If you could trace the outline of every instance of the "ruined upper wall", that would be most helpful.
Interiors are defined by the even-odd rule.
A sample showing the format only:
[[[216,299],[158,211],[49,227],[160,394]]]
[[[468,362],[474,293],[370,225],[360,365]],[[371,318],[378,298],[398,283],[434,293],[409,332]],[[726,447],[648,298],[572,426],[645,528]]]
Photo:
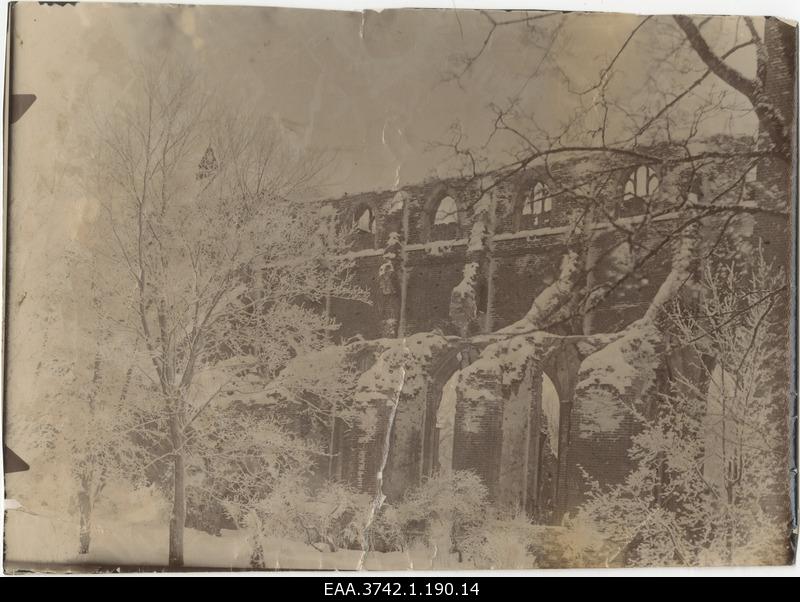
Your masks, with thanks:
[[[326,203],[335,208],[341,228],[351,231],[358,283],[371,292],[372,306],[333,300],[331,309],[341,323],[340,335],[344,339],[357,335],[369,338],[435,330],[457,335],[450,313],[451,294],[463,279],[466,262],[480,262],[477,286],[478,319],[473,328],[486,331],[504,327],[525,315],[533,299],[556,278],[570,233],[579,225],[617,220],[618,224],[634,223],[645,212],[654,223],[638,236],[658,237],[668,221],[671,209],[685,201],[688,195],[710,199],[733,178],[741,178],[748,167],[744,162],[735,169],[720,166],[719,173],[703,182],[680,154],[686,149],[636,148],[630,152],[588,153],[559,156],[494,180],[465,177],[427,182],[395,191],[381,191],[342,197]],[[669,248],[648,262],[648,269],[625,282],[596,310],[597,328],[616,329],[641,316],[669,270]],[[601,257],[596,268],[598,279],[604,279],[618,257],[602,257],[604,252],[620,245],[622,232],[611,228],[597,236]],[[705,147],[729,149],[752,144],[752,140],[721,137],[705,141]],[[448,196],[456,207],[447,223],[436,223],[436,216]],[[387,264],[393,273],[391,282],[381,282],[379,274],[387,272]],[[564,331],[581,331],[581,324],[562,324]],[[394,332],[384,328],[388,315],[396,321]],[[703,152],[703,144],[697,144],[694,152]]]

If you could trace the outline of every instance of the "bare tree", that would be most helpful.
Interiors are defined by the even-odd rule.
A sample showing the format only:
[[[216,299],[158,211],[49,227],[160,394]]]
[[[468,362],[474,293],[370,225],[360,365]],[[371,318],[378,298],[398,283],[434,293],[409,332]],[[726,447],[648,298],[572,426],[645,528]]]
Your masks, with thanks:
[[[556,323],[538,323],[534,328],[549,329],[576,315],[582,316],[586,334],[593,330],[594,309],[670,249],[673,242],[698,223],[721,239],[734,229],[743,214],[789,219],[783,184],[787,184],[793,157],[793,115],[783,115],[781,95],[791,94],[790,84],[767,86],[767,61],[791,66],[791,40],[775,43],[781,31],[780,26],[765,29],[744,16],[727,50],[717,53],[703,35],[702,28],[715,20],[711,18],[673,17],[643,17],[592,81],[571,74],[558,57],[577,47],[570,36],[571,23],[591,17],[582,14],[530,13],[508,16],[485,12],[487,36],[474,54],[467,56],[449,77],[464,85],[494,38],[506,30],[523,30],[539,60],[523,85],[511,90],[505,106],[492,105],[493,126],[485,142],[467,145],[458,125],[448,146],[468,176],[480,183],[481,193],[489,193],[523,170],[535,166],[544,169],[553,184],[547,192],[547,199],[572,198],[580,207],[572,222],[580,269],[570,273],[574,283],[562,288],[561,306],[579,296],[569,317],[561,312]],[[557,77],[568,101],[564,104],[572,111],[555,127],[540,126],[522,94],[530,82],[546,73]],[[655,177],[655,189],[642,196],[638,220],[631,224],[630,215],[618,212],[620,175],[642,168]],[[635,82],[625,72],[624,58],[633,51],[636,39],[659,40],[659,44],[647,51],[653,65]],[[597,267],[623,244],[634,251],[635,259],[611,278],[598,278]],[[727,121],[745,118],[749,114],[756,115],[760,136],[719,136]],[[725,61],[731,56],[750,51],[757,66],[755,77],[749,78]],[[766,178],[753,183],[756,172],[776,165],[787,174],[785,182],[766,184]],[[593,232],[597,228],[615,231],[618,235],[616,245],[599,250]],[[493,146],[510,146],[515,159],[499,165],[488,156]],[[580,156],[584,162],[566,177],[555,168],[558,161],[577,161]],[[671,217],[671,227],[660,232],[653,241],[653,223]],[[714,47],[727,41],[716,34]],[[631,190],[631,197],[640,196],[638,190]]]
[[[350,282],[347,260],[327,259],[346,244],[317,205],[289,202],[309,189],[326,167],[326,156],[288,142],[274,123],[240,112],[234,116],[212,113],[210,98],[192,74],[164,69],[144,70],[137,81],[138,87],[115,110],[97,121],[100,144],[92,158],[96,189],[103,211],[95,226],[103,246],[95,250],[104,298],[101,309],[106,326],[130,337],[133,365],[151,383],[146,408],[158,417],[151,428],[163,436],[162,453],[150,462],[171,464],[170,567],[183,565],[183,533],[186,520],[186,461],[198,417],[219,398],[253,395],[260,387],[256,383],[271,377],[292,357],[321,347],[334,323],[320,308],[326,297],[363,298],[363,293]]]
[[[460,372],[460,395],[487,394],[480,386],[501,369],[505,352],[526,348],[528,360],[541,359],[557,340],[576,340],[585,346],[574,399],[596,409],[596,422],[618,422],[620,411],[639,418],[650,438],[666,429],[664,420],[677,422],[689,404],[697,421],[708,401],[696,388],[716,376],[684,374],[688,359],[673,364],[674,413],[655,419],[624,399],[643,398],[655,385],[653,367],[670,355],[669,309],[677,300],[684,304],[684,345],[671,353],[692,355],[691,337],[718,348],[712,356],[737,367],[735,381],[716,384],[735,389],[726,411],[740,403],[741,393],[772,375],[767,364],[753,363],[752,346],[767,330],[761,321],[787,319],[786,306],[779,302],[787,289],[782,278],[762,274],[748,299],[695,302],[702,265],[752,262],[753,218],[770,221],[787,230],[791,213],[789,191],[796,146],[792,114],[784,114],[787,98],[793,98],[792,79],[767,81],[767,65],[793,73],[794,40],[782,32],[780,23],[742,18],[731,40],[704,31],[715,18],[674,17],[642,17],[592,81],[574,77],[558,60],[570,43],[570,22],[587,16],[532,13],[513,16],[484,13],[488,23],[487,39],[451,76],[463,85],[497,34],[522,28],[541,58],[522,88],[546,70],[559,78],[573,111],[556,127],[541,127],[520,90],[514,90],[506,106],[493,106],[493,129],[485,142],[469,146],[458,127],[448,145],[468,176],[481,184],[481,193],[490,193],[518,174],[534,166],[548,175],[550,197],[576,200],[559,277],[534,300],[526,317],[504,329],[470,339],[483,349],[478,360]],[[720,496],[719,514],[703,523],[704,537],[685,533],[698,526],[681,525],[682,533],[652,519],[660,508],[651,495],[623,497],[633,486],[650,487],[655,464],[662,461],[644,439],[637,440],[639,468],[616,495],[617,507],[588,505],[633,529],[630,504],[640,503],[645,529],[668,529],[674,545],[658,559],[641,547],[641,562],[703,562],[688,544],[716,548],[709,530],[728,520],[727,560],[742,543],[742,530],[769,520],[754,510],[764,500],[764,490],[741,497],[740,461],[729,467],[730,447],[722,455],[723,488],[707,485],[707,494]],[[615,332],[598,332],[595,311],[627,286],[640,286],[659,261],[669,264],[669,272],[641,318]],[[785,411],[771,412],[764,407],[757,410],[760,432],[771,436],[759,449],[773,449],[785,459],[779,436],[786,436]],[[644,52],[652,63],[637,82],[625,72],[624,59],[647,32],[660,43]],[[720,134],[729,121],[754,115],[757,132],[737,136]],[[761,468],[749,472],[765,488],[777,478],[780,465],[773,457]],[[493,165],[487,152],[493,144],[514,145],[513,161]],[[749,51],[756,76],[748,77],[725,60],[735,54]],[[719,331],[694,320],[690,335],[686,329],[687,316],[719,315],[729,309]],[[722,425],[736,423],[743,440],[760,441],[758,433],[741,431],[743,417],[722,419]],[[789,348],[785,330],[772,332],[778,349]],[[736,502],[757,514],[731,519]],[[615,366],[624,361],[636,378],[621,378]],[[776,373],[774,383],[789,387],[786,373]],[[691,445],[701,445],[697,422]],[[636,202],[633,212],[621,212],[619,207]],[[558,162],[571,164],[566,177]],[[739,377],[747,365],[747,386]],[[638,378],[649,383],[644,388],[633,382]],[[714,290],[706,272],[704,284]],[[624,198],[619,192],[628,177]],[[745,304],[747,311],[731,310]],[[616,374],[611,382],[602,375]]]

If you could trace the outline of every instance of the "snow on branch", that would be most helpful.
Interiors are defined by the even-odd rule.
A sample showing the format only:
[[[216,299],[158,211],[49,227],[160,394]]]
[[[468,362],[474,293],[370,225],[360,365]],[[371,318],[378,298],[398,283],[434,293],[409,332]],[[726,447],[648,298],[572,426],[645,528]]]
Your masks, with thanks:
[[[469,262],[464,267],[462,280],[452,289],[451,294],[449,312],[452,322],[461,326],[464,334],[468,334],[468,327],[477,318],[477,293],[476,289],[480,270],[480,265],[476,262]]]
[[[575,250],[569,250],[562,259],[559,277],[535,298],[530,309],[524,318],[502,329],[501,333],[512,333],[534,329],[542,329],[549,323],[556,321],[570,304],[583,273],[579,255]]]
[[[584,359],[579,370],[578,383],[575,392],[575,404],[580,407],[581,419],[579,425],[581,437],[588,437],[594,434],[614,432],[621,427],[631,406],[637,403],[646,392],[655,384],[656,372],[660,359],[659,352],[662,346],[662,336],[652,320],[643,317],[626,328],[621,337]]]
[[[579,428],[581,437],[590,437],[594,434],[616,432],[631,413],[637,411],[637,405],[656,383],[656,370],[663,360],[664,335],[661,327],[665,306],[676,298],[685,284],[692,279],[698,260],[696,236],[698,228],[692,227],[675,244],[671,271],[659,289],[644,316],[624,329],[621,336],[587,357],[581,363],[575,395],[575,404],[580,408],[581,418]]]
[[[365,437],[369,439],[375,432],[378,408],[382,402],[391,407],[402,397],[412,398],[420,393],[429,378],[429,370],[442,353],[452,348],[452,341],[438,334],[423,332],[401,339],[382,339],[384,349],[378,356],[374,364],[359,377],[354,400],[364,408],[364,421],[361,425]]]

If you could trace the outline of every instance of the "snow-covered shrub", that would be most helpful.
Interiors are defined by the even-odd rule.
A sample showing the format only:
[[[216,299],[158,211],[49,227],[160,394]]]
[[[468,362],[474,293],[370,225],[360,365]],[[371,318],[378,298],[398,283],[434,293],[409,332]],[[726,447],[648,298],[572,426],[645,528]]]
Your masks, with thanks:
[[[532,547],[539,527],[531,523],[523,513],[519,513],[509,518],[491,518],[481,527],[470,532],[464,539],[461,550],[466,561],[474,564],[476,568],[485,569],[528,569],[537,566]]]
[[[615,561],[621,549],[610,542],[597,527],[593,521],[586,520],[584,515],[580,514],[576,517],[566,517],[564,530],[560,533],[559,540],[563,561],[563,567],[582,567],[615,565]]]
[[[374,517],[368,531],[369,540],[371,549],[383,552],[398,551],[407,551],[410,541],[405,526],[406,518],[404,509],[392,504],[384,503]]]
[[[201,487],[187,485],[186,494],[187,502],[187,510],[186,527],[201,531],[217,536],[221,535],[223,529],[233,529],[237,526],[226,511],[225,507],[213,493]]]
[[[225,506],[228,513],[235,518],[239,528],[244,530],[252,546],[251,564],[255,567],[263,566],[264,554],[275,541],[290,541],[306,545],[321,552],[334,552],[341,548],[358,549],[363,540],[371,499],[368,494],[358,492],[343,483],[328,481],[313,487],[307,479],[296,472],[276,481],[270,489],[244,503],[227,502]]]
[[[425,480],[417,487],[408,491],[401,502],[391,505],[385,505],[375,526],[377,540],[384,543],[388,549],[406,549],[414,543],[448,552],[461,550],[461,543],[483,524],[488,506],[488,491],[478,476],[469,471],[457,471],[447,474],[438,474]]]
[[[356,491],[347,485],[342,483],[327,481],[319,488],[310,492],[305,498],[296,500],[297,510],[294,519],[304,536],[303,541],[319,549],[325,545],[331,552],[341,548],[357,548],[362,541],[372,499],[368,494]]]

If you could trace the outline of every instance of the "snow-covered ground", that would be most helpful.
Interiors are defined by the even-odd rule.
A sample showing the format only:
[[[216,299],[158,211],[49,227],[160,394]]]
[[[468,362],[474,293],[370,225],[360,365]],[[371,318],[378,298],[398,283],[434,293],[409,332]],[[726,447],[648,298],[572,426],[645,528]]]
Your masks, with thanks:
[[[82,556],[77,554],[78,540],[78,528],[74,520],[36,514],[24,509],[6,510],[6,536],[7,548],[6,563],[16,566],[50,564],[75,565],[163,566],[167,563],[168,549],[167,526],[150,523],[126,524],[102,520],[93,527],[90,553]],[[241,531],[224,531],[220,537],[188,528],[185,533],[185,566],[216,568],[249,568],[250,546]],[[283,540],[271,542],[266,551],[267,567],[278,569],[355,570],[359,563],[361,552],[356,550],[342,550],[335,552],[320,552],[305,544]],[[407,553],[368,553],[363,566],[368,570],[381,570],[467,568],[452,557],[435,556],[430,550],[417,550]]]

